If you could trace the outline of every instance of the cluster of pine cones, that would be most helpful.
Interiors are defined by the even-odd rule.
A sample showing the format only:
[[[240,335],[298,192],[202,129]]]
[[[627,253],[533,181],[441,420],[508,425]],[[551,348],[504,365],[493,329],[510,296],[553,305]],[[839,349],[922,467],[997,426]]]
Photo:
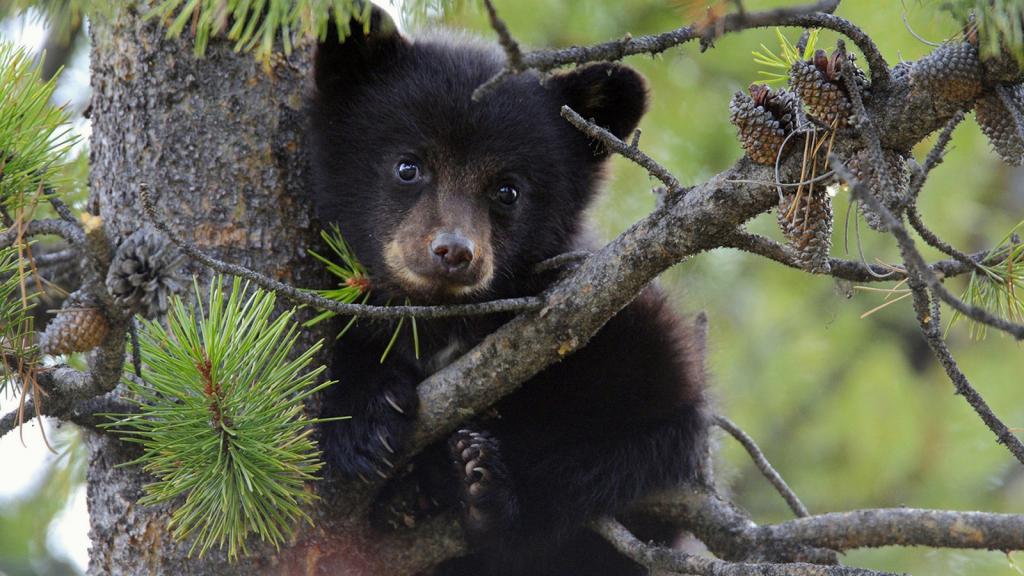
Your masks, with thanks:
[[[855,64],[851,55],[838,51],[830,54],[818,49],[808,61],[795,61],[790,70],[790,89],[773,90],[763,85],[751,85],[748,94],[737,92],[730,103],[731,122],[737,127],[739,141],[750,159],[759,164],[774,165],[795,149],[804,150],[805,138],[794,138],[794,133],[813,124],[834,131],[851,125],[852,107],[844,77],[852,79],[864,94],[870,94],[870,85],[866,76]],[[978,123],[1001,158],[1011,165],[1024,165],[1024,83],[985,87],[983,80],[985,67],[979,56],[975,38],[967,35],[966,40],[946,43],[918,62],[897,65],[892,71],[895,78],[907,78],[912,89],[925,91],[967,108],[974,104]],[[833,220],[831,201],[824,182],[814,183],[805,182],[804,186],[783,188],[778,209],[779,224],[801,267],[815,273],[828,273]],[[880,174],[867,152],[862,150],[843,160],[852,175],[890,211],[898,217],[903,209],[903,197],[910,184],[910,171],[906,158],[896,150],[883,150],[885,174]],[[886,225],[879,216],[861,202],[860,211],[868,225],[875,230],[885,231]],[[822,155],[812,153],[803,162],[822,168],[808,173],[822,174],[827,170]]]
[[[737,92],[730,103],[731,122],[737,127],[739,139],[748,156],[756,163],[773,165],[798,144],[803,149],[804,141],[791,138],[802,126],[809,124],[804,113],[818,125],[836,129],[849,126],[853,109],[842,74],[849,74],[862,89],[868,89],[867,77],[854,65],[853,57],[839,50],[830,55],[818,49],[809,61],[796,61],[790,69],[790,89],[774,90],[764,85],[751,85],[748,94]],[[781,196],[777,214],[780,228],[797,255],[799,264],[806,270],[818,273],[828,273],[833,219],[831,200],[824,183],[810,184],[796,188],[785,188]],[[827,171],[823,154],[813,155],[807,161],[822,164],[819,174]]]
[[[1024,125],[1024,86],[1020,83],[1005,84],[986,88],[983,83],[983,71],[990,63],[980,60],[976,36],[968,33],[965,41],[951,42],[943,45],[913,65],[910,71],[912,85],[932,92],[952,101],[968,103],[974,100],[976,120],[999,156],[1007,163],[1016,166],[1024,165],[1024,141],[1021,136]]]
[[[126,312],[140,314],[149,320],[166,315],[171,295],[182,292],[186,284],[183,272],[185,256],[155,230],[147,226],[126,237],[118,246],[106,278],[106,287],[115,304],[121,306]],[[80,289],[71,294],[65,301],[54,319],[49,322],[38,341],[40,351],[45,354],[58,355],[88,351],[100,345],[109,332],[109,322],[98,303]]]

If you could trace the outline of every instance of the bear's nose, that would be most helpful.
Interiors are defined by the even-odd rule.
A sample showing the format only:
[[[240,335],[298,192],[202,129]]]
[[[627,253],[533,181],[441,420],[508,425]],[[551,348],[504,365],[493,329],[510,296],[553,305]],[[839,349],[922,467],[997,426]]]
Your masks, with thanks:
[[[459,234],[445,232],[436,235],[429,247],[440,264],[450,273],[465,270],[469,265],[473,258],[474,245],[472,241]]]

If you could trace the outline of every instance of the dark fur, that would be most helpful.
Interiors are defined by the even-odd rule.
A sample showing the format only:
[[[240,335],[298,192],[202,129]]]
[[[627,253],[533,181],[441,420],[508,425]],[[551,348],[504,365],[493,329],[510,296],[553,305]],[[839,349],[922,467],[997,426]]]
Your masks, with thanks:
[[[375,13],[372,32],[364,36],[358,23],[344,45],[331,36],[317,51],[315,95],[311,107],[315,199],[321,221],[336,222],[371,275],[375,302],[410,299],[419,303],[476,301],[538,293],[555,278],[530,275],[532,264],[578,247],[584,211],[600,185],[606,153],[558,116],[565,103],[625,138],[636,126],[647,104],[644,81],[630,68],[613,64],[592,65],[551,77],[543,85],[535,74],[516,75],[479,103],[469,100],[473,90],[502,68],[501,51],[462,37],[441,35],[410,41],[399,36]],[[445,460],[440,485],[463,504],[467,537],[479,554],[441,568],[445,574],[628,574],[639,570],[580,525],[598,515],[615,513],[646,492],[691,478],[704,447],[706,426],[702,354],[656,288],[650,288],[607,324],[584,349],[543,371],[499,404],[488,419],[476,421],[421,457],[419,469],[437,471],[437,460]],[[331,371],[338,381],[327,397],[324,416],[349,415],[353,418],[324,428],[324,452],[335,473],[368,478],[390,467],[391,450],[401,451],[417,410],[416,384],[508,320],[505,316],[419,322],[422,360],[415,359],[407,332],[383,365],[378,361],[394,326],[362,322],[338,342]],[[452,294],[439,279],[437,289],[408,288],[387,264],[383,252],[396,233],[429,228],[452,210],[486,221],[475,241],[486,241],[494,273],[490,281],[470,293]],[[429,177],[414,187],[396,183],[393,166],[408,153],[418,157]],[[512,209],[497,207],[488,199],[489,190],[511,180],[522,195]],[[400,238],[402,254],[418,249],[419,239]]]

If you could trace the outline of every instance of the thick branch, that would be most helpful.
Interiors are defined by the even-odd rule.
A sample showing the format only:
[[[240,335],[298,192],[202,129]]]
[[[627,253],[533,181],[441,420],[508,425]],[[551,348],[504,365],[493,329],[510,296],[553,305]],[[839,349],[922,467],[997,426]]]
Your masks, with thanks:
[[[78,404],[106,392],[97,386],[97,382],[88,372],[84,372],[65,366],[40,369],[34,376],[45,395],[42,401],[31,399],[27,400],[22,412],[26,422],[36,416],[36,405],[40,414],[62,418],[67,417]],[[0,438],[19,424],[19,409],[0,417]]]
[[[770,564],[733,563],[691,554],[678,550],[644,544],[640,541],[615,519],[605,518],[595,522],[593,526],[595,530],[610,542],[622,553],[640,564],[650,568],[701,576],[878,576],[890,574],[869,570],[837,566],[826,566],[804,563]]]
[[[830,550],[840,551],[887,546],[926,546],[940,548],[1011,551],[1024,550],[1024,515],[902,508],[869,509],[819,514],[775,524],[759,526],[731,503],[709,488],[688,487],[671,492],[653,495],[636,504],[631,513],[673,521],[693,532],[719,558],[738,561],[835,563],[835,555]]]
[[[760,528],[761,533],[770,538],[787,540],[812,546],[844,551],[853,549],[889,546],[926,546],[936,548],[984,549],[1010,552],[1024,549],[1024,515],[895,508],[891,509],[871,509],[821,514]]]

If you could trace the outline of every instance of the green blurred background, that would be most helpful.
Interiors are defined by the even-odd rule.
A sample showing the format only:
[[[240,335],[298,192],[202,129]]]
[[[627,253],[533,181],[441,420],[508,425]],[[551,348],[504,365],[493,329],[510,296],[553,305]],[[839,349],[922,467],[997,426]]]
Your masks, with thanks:
[[[909,300],[899,301],[863,319],[860,315],[883,303],[883,294],[853,290],[826,277],[811,276],[750,255],[724,249],[695,257],[667,272],[662,280],[683,312],[706,311],[711,319],[710,370],[719,409],[753,436],[813,513],[871,507],[904,506],[1024,513],[1024,470],[994,438],[954,389],[917,332]],[[762,44],[779,51],[773,29],[726,36],[704,55],[695,42],[657,57],[637,56],[626,60],[649,78],[653,104],[642,125],[641,146],[687,184],[698,183],[730,165],[742,154],[727,116],[730,96],[759,78],[751,53]],[[997,159],[971,117],[958,128],[945,163],[934,172],[920,203],[926,223],[966,252],[989,248],[1024,218],[1024,171],[1008,168]],[[515,37],[528,47],[555,47],[663,31],[689,22],[703,3],[659,0],[495,0]],[[0,502],[0,559],[0,573],[67,573],[71,566],[45,567],[39,562],[55,552],[60,559],[60,542],[45,545],[46,522],[82,480],[80,467],[58,467],[72,472],[41,474],[38,486]],[[846,0],[838,12],[870,33],[890,63],[922,57],[932,48],[910,34],[901,17],[920,37],[937,43],[956,34],[960,26],[936,7],[940,2]],[[969,339],[967,324],[959,323],[949,333],[950,346],[973,383],[1010,427],[1024,427],[1024,352],[1012,340],[992,333],[984,342]],[[847,554],[850,565],[927,575],[1006,576],[1022,572],[1002,553],[888,548]],[[653,209],[655,183],[639,168],[617,157],[609,178],[609,190],[592,212],[596,232],[608,240]],[[719,439],[719,479],[759,523],[790,519],[790,512],[731,438]],[[472,1],[466,7],[431,13],[430,19],[492,37],[483,11]],[[891,238],[874,233],[860,223],[865,258],[896,262],[897,251]],[[837,218],[833,255],[858,259],[851,218],[849,252],[843,247],[848,196],[841,193],[834,203]],[[773,214],[752,221],[750,230],[780,238]],[[749,10],[796,3],[747,0]],[[82,63],[78,63],[78,92],[66,96],[82,102]],[[822,32],[819,44],[830,49],[837,36]],[[914,151],[919,160],[930,150],[930,140]],[[966,282],[957,278],[950,285],[959,292]],[[785,31],[794,42],[800,31]],[[942,256],[925,249],[930,260]]]

